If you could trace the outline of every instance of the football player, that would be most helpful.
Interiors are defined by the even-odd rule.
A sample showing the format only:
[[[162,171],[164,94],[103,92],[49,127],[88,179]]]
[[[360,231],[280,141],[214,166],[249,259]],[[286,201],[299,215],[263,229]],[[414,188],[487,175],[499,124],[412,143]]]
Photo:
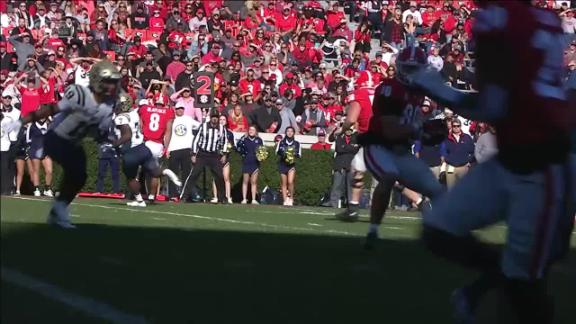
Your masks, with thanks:
[[[49,106],[43,107],[12,123],[8,128],[15,129],[19,128],[24,124],[41,120],[54,115],[54,119],[45,137],[44,147],[47,155],[62,166],[63,172],[63,181],[60,193],[55,199],[48,217],[48,223],[64,228],[75,228],[70,222],[68,207],[85,183],[87,177],[86,170],[86,156],[80,141],[90,133],[96,135],[95,137],[107,136],[113,125],[113,110],[118,93],[121,76],[116,67],[110,61],[102,61],[93,65],[89,78],[89,86],[71,85],[66,90],[63,99],[55,106]]]
[[[479,1],[479,9],[474,27],[477,61],[478,93],[462,93],[444,85],[438,73],[428,69],[411,74],[411,84],[466,118],[489,122],[496,127],[499,152],[494,158],[477,166],[446,195],[439,199],[434,208],[424,219],[423,240],[433,253],[465,266],[481,271],[481,277],[471,284],[454,292],[452,299],[459,323],[471,323],[474,319],[474,311],[479,299],[489,289],[500,288],[507,297],[520,323],[552,323],[553,311],[546,290],[546,276],[550,265],[565,255],[568,250],[574,211],[568,201],[575,185],[569,174],[575,163],[569,161],[570,133],[576,125],[575,107],[567,104],[565,92],[561,85],[562,73],[563,34],[559,18],[553,11],[532,7],[529,1],[508,0],[504,1]],[[502,251],[496,251],[476,239],[472,231],[504,220],[507,225],[507,241]]]
[[[158,159],[167,154],[167,149],[171,139],[172,131],[172,124],[175,117],[174,110],[169,107],[163,105],[161,99],[156,101],[154,106],[146,105],[139,108],[138,113],[140,117],[144,143],[152,153],[155,158]],[[159,177],[152,177],[151,184],[151,189],[148,193],[149,195],[148,200],[153,203],[159,184]]]
[[[137,109],[133,109],[132,99],[128,94],[122,93],[119,98],[119,107],[120,113],[116,116],[115,121],[116,127],[120,133],[119,139],[112,144],[116,147],[119,147],[123,157],[123,170],[128,182],[128,186],[134,197],[134,200],[127,203],[128,206],[137,207],[147,207],[140,193],[140,182],[136,179],[139,167],[144,168],[145,172],[155,178],[165,175],[178,187],[182,185],[178,177],[169,169],[162,170],[159,165],[157,159],[147,145],[144,144],[144,137],[140,129],[140,117]]]
[[[432,200],[439,196],[443,191],[442,186],[422,160],[416,158],[411,152],[413,141],[418,138],[423,127],[422,122],[416,115],[423,98],[406,88],[400,74],[393,78],[387,78],[382,81],[375,90],[372,108],[372,113],[367,132],[359,137],[359,141],[364,147],[364,156],[367,168],[378,181],[373,194],[370,215],[370,224],[365,245],[365,249],[371,249],[378,237],[378,229],[389,203],[391,191],[395,188],[414,195],[417,192]],[[404,70],[427,65],[426,56],[423,50],[412,45],[399,53],[397,60],[397,69]],[[442,121],[434,120],[426,125],[437,124],[436,128],[444,131],[434,138],[437,142],[441,142],[448,133]],[[417,195],[412,199],[420,209],[426,206],[424,199]]]

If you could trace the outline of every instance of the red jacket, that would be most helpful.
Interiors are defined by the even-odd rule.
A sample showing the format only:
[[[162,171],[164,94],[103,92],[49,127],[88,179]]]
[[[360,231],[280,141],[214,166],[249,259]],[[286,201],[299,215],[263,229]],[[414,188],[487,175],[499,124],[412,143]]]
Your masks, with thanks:
[[[327,143],[322,143],[319,142],[312,144],[310,148],[311,150],[326,151],[330,151],[331,149],[331,144]]]
[[[242,79],[241,81],[240,79],[239,85],[240,93],[244,93],[249,92],[255,97],[258,96],[262,89],[260,81],[256,79],[252,80],[251,82],[246,79]]]

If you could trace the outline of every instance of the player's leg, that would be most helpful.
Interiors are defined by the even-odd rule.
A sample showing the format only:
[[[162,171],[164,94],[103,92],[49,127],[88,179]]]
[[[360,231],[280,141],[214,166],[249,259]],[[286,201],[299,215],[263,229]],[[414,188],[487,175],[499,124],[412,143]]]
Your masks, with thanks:
[[[143,165],[146,160],[151,158],[149,151],[143,144],[129,149],[123,154],[123,172],[127,180],[128,188],[135,200],[127,202],[127,206],[138,207],[147,207],[141,193],[141,182],[137,179],[139,171],[140,165]],[[141,169],[145,172],[144,168]]]
[[[288,172],[287,177],[287,185],[289,198],[289,205],[292,206],[294,202],[295,192],[295,188],[296,170],[295,168],[291,168]]]
[[[46,156],[42,159],[42,165],[44,170],[45,178],[45,186],[44,195],[49,197],[53,197],[54,194],[52,189],[53,173],[53,165],[52,160],[50,157]]]
[[[186,177],[190,174],[188,169],[188,173],[185,173],[182,167],[183,165],[183,161],[181,161],[183,157],[179,150],[170,151],[170,155],[168,161],[168,169],[169,169],[179,174],[181,170],[183,176]],[[177,187],[171,182],[169,182],[168,186],[169,192],[170,199],[178,197]]]
[[[394,186],[395,180],[392,176],[384,174],[384,175],[378,178],[378,183],[373,192],[372,201],[370,211],[370,224],[364,247],[366,249],[372,249],[374,246],[378,237],[379,226],[380,226],[389,204],[392,190]]]
[[[509,175],[499,164],[495,159],[479,165],[466,177],[456,185],[455,189],[435,200],[434,208],[423,217],[423,224],[422,239],[431,252],[441,257],[466,267],[480,271],[482,275],[479,279],[462,289],[455,291],[453,302],[458,320],[470,320],[478,301],[487,291],[498,284],[501,277],[500,264],[500,253],[493,247],[482,243],[472,235],[472,231],[497,222],[503,219],[509,197],[506,188],[503,184],[508,181]]]
[[[347,210],[342,213],[337,214],[336,217],[344,221],[356,221],[359,216],[359,204],[361,197],[362,192],[364,185],[364,174],[367,170],[364,155],[364,148],[361,148],[354,157],[351,163],[352,175],[352,184],[351,196],[349,197],[348,206]]]
[[[49,223],[57,225],[64,228],[73,228],[74,226],[70,223],[68,207],[73,200],[84,185],[87,179],[86,166],[86,156],[83,147],[70,142],[61,138],[54,133],[50,132],[45,136],[45,149],[48,156],[61,165],[63,172],[63,178],[60,190],[60,194],[56,197],[49,217]]]

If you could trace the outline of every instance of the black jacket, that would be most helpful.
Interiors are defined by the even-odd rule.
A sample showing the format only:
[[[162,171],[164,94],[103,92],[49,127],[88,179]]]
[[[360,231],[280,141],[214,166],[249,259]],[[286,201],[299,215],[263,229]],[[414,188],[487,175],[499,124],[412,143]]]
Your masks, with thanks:
[[[350,136],[350,139],[348,143],[346,141],[346,134],[341,134],[335,137],[335,148],[336,154],[335,158],[333,162],[333,170],[339,170],[344,169],[349,170],[353,159],[360,147],[359,147],[356,132]]]
[[[281,127],[281,119],[280,115],[278,111],[275,107],[271,107],[271,111],[269,114],[265,106],[259,106],[254,112],[254,116],[255,122],[258,132],[266,132],[273,122],[277,122],[277,128]]]

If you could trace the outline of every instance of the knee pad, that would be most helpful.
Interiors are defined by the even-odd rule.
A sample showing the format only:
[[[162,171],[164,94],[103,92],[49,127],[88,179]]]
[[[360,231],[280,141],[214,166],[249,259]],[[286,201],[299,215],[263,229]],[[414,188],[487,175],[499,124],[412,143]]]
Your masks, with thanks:
[[[352,187],[358,189],[362,189],[364,185],[363,178],[364,180],[364,174],[361,172],[355,172],[353,178],[352,183]]]

